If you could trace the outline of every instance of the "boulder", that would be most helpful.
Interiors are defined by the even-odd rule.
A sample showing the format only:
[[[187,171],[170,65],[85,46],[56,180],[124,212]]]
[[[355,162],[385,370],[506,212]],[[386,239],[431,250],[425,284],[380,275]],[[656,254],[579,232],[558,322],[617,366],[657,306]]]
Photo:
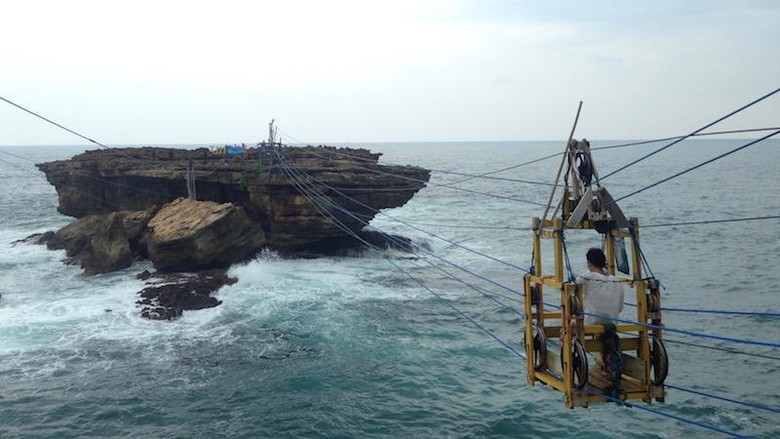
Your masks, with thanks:
[[[224,268],[235,262],[247,259],[254,255],[266,242],[263,232],[256,224],[251,221],[243,209],[230,203],[219,203],[208,201],[197,201],[184,198],[178,198],[160,209],[147,225],[149,233],[147,244],[148,256],[157,269],[165,271],[189,271],[213,268]]]
[[[79,263],[84,270],[84,274],[89,275],[110,272],[129,267],[132,263],[133,255],[123,226],[122,215],[117,212],[103,215],[91,215],[78,220],[59,230],[47,243],[48,247],[54,249],[65,249],[71,263]]]

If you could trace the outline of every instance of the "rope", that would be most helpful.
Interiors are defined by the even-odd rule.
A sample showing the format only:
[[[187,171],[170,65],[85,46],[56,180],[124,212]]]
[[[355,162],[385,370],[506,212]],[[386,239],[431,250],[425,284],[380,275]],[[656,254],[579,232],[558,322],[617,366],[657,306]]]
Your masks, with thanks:
[[[111,148],[103,144],[83,135],[45,117],[24,107],[9,100],[1,96],[0,95],[0,100],[4,101],[9,104],[49,123],[73,134],[83,139],[107,149],[111,149]]]
[[[486,328],[457,307],[450,301],[446,299],[436,292],[422,281],[409,273],[388,257],[384,258],[402,273],[418,284],[443,303],[449,307],[459,315],[470,322],[479,329],[502,345],[506,349],[521,358],[526,358],[524,354]],[[629,407],[633,407],[680,421],[736,437],[742,437],[741,435],[727,430],[698,421],[681,417],[676,415],[622,401],[605,394],[605,398],[624,404]],[[320,212],[327,212],[327,209],[323,209],[305,190],[302,190],[303,184],[298,180],[297,182],[293,181],[294,184],[301,192],[315,207]],[[283,170],[288,177],[293,180],[295,179],[294,175],[291,169],[283,164]],[[357,239],[362,239],[348,228],[341,223],[342,230],[350,233]],[[333,215],[327,215],[329,221],[340,223]],[[377,248],[370,244],[363,240],[364,244],[370,247]]]
[[[560,237],[562,244],[566,268],[568,273],[570,282],[576,282],[576,277],[573,272],[569,256],[566,245],[566,241],[565,239],[563,229],[558,233],[560,233]]]
[[[435,234],[422,229],[404,221],[382,212],[357,200],[322,182],[317,183],[327,188],[346,198],[351,201],[376,213],[391,219],[433,237],[470,252],[494,261],[527,273],[528,271],[524,268],[516,265],[477,251]]]
[[[718,347],[686,342],[681,341],[667,338],[664,338],[664,342],[683,345],[705,349],[727,352],[727,353],[744,355],[761,358],[773,360],[780,360],[780,357],[762,354],[758,353],[754,353],[732,349],[722,348]]]
[[[514,182],[534,185],[549,186],[553,185],[550,183],[530,180],[501,177],[478,176],[481,178],[498,181]],[[472,178],[457,181],[460,182],[469,180],[478,177],[473,174],[434,168],[427,168],[430,170],[438,173],[450,175],[465,176],[471,177]],[[337,151],[331,151],[332,156],[333,155],[344,157],[354,160],[375,163],[374,159],[362,157]],[[400,167],[404,165],[396,165]],[[450,184],[457,184],[451,182]]]
[[[370,210],[376,214],[380,214],[395,221],[455,246],[502,264],[522,271],[527,273],[526,269],[516,265],[477,251],[435,234],[427,231],[390,215],[382,212],[360,201],[321,181],[317,181],[317,184],[333,191],[339,195],[365,208]],[[333,205],[349,215],[353,212],[345,210],[340,206]],[[306,171],[298,170],[311,179],[314,179]],[[366,225],[370,224],[361,220]],[[380,233],[385,233],[380,230]]]
[[[729,402],[736,404],[767,411],[775,413],[780,413],[780,409],[766,406],[755,403],[748,402],[737,400],[703,392],[693,390],[676,386],[666,383],[665,386],[669,388],[702,396],[716,399]]]
[[[780,133],[780,129],[769,134],[718,156],[694,166],[686,169],[671,176],[658,181],[654,183],[615,200],[611,204],[612,204],[656,186],[694,170],[720,159],[734,153],[761,142]]]
[[[532,201],[496,194],[467,189],[447,184],[428,182],[422,180],[386,172],[371,168],[356,166],[352,168],[364,170],[377,174],[390,176],[411,181],[424,183],[433,186],[445,187],[469,193],[481,195],[518,202],[540,206],[544,206],[544,204]],[[323,155],[311,152],[312,155],[322,158],[329,158]]]
[[[420,248],[420,251],[440,260],[460,270],[485,281],[515,294],[519,296],[524,296],[521,292],[513,289],[461,266],[443,258],[427,250]],[[362,222],[363,224],[368,225],[368,223],[358,218],[352,214],[352,212],[332,202],[328,201],[332,206]],[[390,236],[378,229],[376,229],[386,236]],[[323,195],[319,196],[327,200],[327,196]],[[312,177],[302,171],[301,172],[310,178]],[[281,156],[279,156],[280,160]]]
[[[553,158],[563,154],[559,152],[545,156],[515,165],[489,172],[475,175],[469,178],[449,183],[451,184],[458,184],[476,178],[481,178],[486,176],[508,171]],[[650,140],[627,143],[603,146],[599,147],[592,147],[590,151],[613,149],[634,146],[656,143],[669,140],[680,139],[686,136],[674,136]],[[714,132],[702,133],[698,133],[688,136],[691,137],[708,136],[729,134],[753,132],[767,131],[780,129],[780,127],[774,127],[772,128],[761,128],[751,129],[733,130]]]
[[[680,139],[686,136],[671,136],[673,137],[668,137],[650,140],[604,146],[591,148],[591,151],[596,150],[604,150],[635,146],[661,142],[666,141]],[[780,128],[780,127],[772,127],[768,128],[760,128],[748,129],[732,130],[713,132],[691,134],[689,137],[693,137],[708,136],[730,134],[745,133],[776,130]]]
[[[677,308],[661,308],[660,311],[671,312],[678,312],[701,313],[732,315],[750,316],[771,317],[780,317],[780,313],[776,312],[761,312],[741,311],[719,310],[699,309]],[[625,305],[636,307],[637,305],[632,303],[624,302]]]
[[[389,262],[406,275],[424,288],[442,302],[451,308],[457,313],[469,321],[485,333],[498,342],[508,350],[521,358],[526,359],[525,354],[518,351],[509,344],[490,331],[459,309],[449,301],[445,299],[430,288],[421,281],[404,270],[393,261],[388,259]]]
[[[649,324],[632,320],[617,318],[605,315],[591,313],[585,312],[581,312],[580,314],[618,322],[639,325],[651,329],[656,329],[667,332],[673,332],[687,335],[714,339],[731,342],[780,348],[780,343],[766,342],[726,336],[708,334],[665,326]]]
[[[508,350],[521,358],[525,358],[525,355],[515,349],[509,344],[462,311],[449,301],[445,299],[434,291],[423,282],[413,276],[388,257],[384,258],[401,272],[424,288],[443,303],[451,308],[461,316],[469,321],[485,333],[498,342]],[[363,242],[363,244],[375,249],[377,248],[361,238],[333,216],[324,213],[327,209],[320,210],[322,206],[317,207],[317,204],[302,187],[299,182],[295,183],[293,174],[280,159],[280,163],[290,178],[290,181],[299,189],[300,193],[310,201],[319,212],[344,231],[350,234],[355,238]]]
[[[643,251],[638,238],[636,229],[634,227],[630,227],[629,229],[632,239],[635,244],[641,259],[642,264],[647,272],[651,278],[656,278]]]
[[[599,396],[616,403],[630,408],[634,408],[652,413],[677,420],[678,421],[692,425],[694,425],[733,437],[744,438],[749,438],[749,436],[742,435],[719,427],[699,421],[689,419],[670,413],[646,406],[635,404],[629,401],[625,401],[619,398],[604,393],[588,390],[589,394]]]
[[[644,224],[640,227],[643,229],[648,228],[653,228],[688,225],[701,225],[736,222],[753,221],[780,219],[780,215],[772,215],[768,216],[761,216],[740,218],[728,219],[708,220],[684,222],[672,223]],[[487,225],[465,225],[437,223],[421,223],[417,222],[416,224],[420,226],[424,226],[450,228],[475,229],[480,230],[503,230],[532,231],[532,227],[491,226]]]
[[[484,289],[475,286],[461,279],[440,267],[428,261],[427,261],[430,265],[446,275],[447,277],[460,283],[482,294],[504,308],[509,310],[523,318],[525,314],[495,299],[494,295],[519,303],[523,303],[521,299],[517,297],[512,297],[493,292],[488,294]],[[433,271],[432,269],[425,267],[419,267],[421,268]]]
[[[663,223],[659,224],[641,225],[642,229],[646,228],[661,227],[675,226],[690,225],[699,225],[721,223],[752,221],[764,220],[773,219],[780,219],[780,215],[773,215],[769,216],[762,216],[739,218],[695,221],[672,223]]]
[[[434,223],[421,223],[417,222],[416,224],[422,226],[440,227],[449,228],[477,229],[484,230],[509,230],[526,231],[530,231],[534,229],[531,227],[522,227],[500,226],[483,226],[479,225],[475,226],[463,225],[446,224]]]
[[[780,88],[779,88],[755,100],[708,124],[703,127],[698,129],[693,132],[678,139],[650,153],[623,166],[601,178],[603,180],[613,175],[626,169],[631,166],[652,156],[710,127],[744,110],[779,92],[780,92]]]
[[[94,144],[102,147],[106,149],[114,149],[102,143],[85,136],[73,130],[66,127],[43,116],[18,104],[11,101],[1,96],[0,95],[0,100],[1,100],[19,109],[45,121],[46,122],[51,124],[66,131],[75,135]],[[120,156],[121,155],[132,160],[140,160],[127,154],[125,154],[120,152]]]

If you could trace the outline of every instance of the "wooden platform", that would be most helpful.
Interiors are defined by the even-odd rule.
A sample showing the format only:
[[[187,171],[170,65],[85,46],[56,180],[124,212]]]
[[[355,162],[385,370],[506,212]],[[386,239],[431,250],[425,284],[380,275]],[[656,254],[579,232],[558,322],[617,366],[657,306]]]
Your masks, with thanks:
[[[611,388],[612,382],[610,378],[602,375],[601,370],[590,370],[586,387],[595,392],[604,392]],[[635,379],[622,375],[620,386],[621,391],[630,393],[635,392],[641,392],[642,390],[639,383]]]

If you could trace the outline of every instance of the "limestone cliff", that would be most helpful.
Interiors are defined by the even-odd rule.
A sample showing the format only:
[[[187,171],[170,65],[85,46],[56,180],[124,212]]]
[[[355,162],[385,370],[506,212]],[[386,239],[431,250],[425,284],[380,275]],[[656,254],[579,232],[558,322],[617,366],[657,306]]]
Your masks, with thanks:
[[[179,197],[188,197],[186,175],[191,166],[197,200],[232,204],[243,209],[248,218],[258,227],[268,246],[283,251],[304,251],[308,249],[354,242],[351,234],[342,230],[320,212],[299,189],[304,189],[352,232],[357,232],[381,209],[402,206],[427,183],[431,171],[413,166],[378,165],[379,154],[361,148],[305,147],[282,147],[237,157],[217,156],[204,148],[193,150],[151,147],[95,150],[86,152],[67,160],[44,163],[37,165],[58,192],[60,213],[79,218],[94,214],[118,211],[147,211],[157,209]],[[353,214],[348,214],[333,206],[341,206]]]

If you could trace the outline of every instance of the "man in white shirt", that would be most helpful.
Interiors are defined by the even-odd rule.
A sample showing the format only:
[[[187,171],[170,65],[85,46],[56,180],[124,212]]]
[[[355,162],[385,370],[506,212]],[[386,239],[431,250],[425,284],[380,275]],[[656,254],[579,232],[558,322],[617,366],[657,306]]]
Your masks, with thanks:
[[[577,284],[583,289],[585,318],[584,316],[584,325],[615,323],[612,319],[617,318],[623,309],[624,293],[622,282],[615,277],[607,274],[606,269],[607,265],[605,253],[600,248],[591,248],[587,253],[588,272],[577,278]]]
[[[584,325],[605,325],[605,332],[599,336],[602,346],[600,361],[597,356],[597,368],[602,370],[602,375],[609,377],[613,380],[608,393],[619,397],[621,373],[623,365],[619,346],[620,342],[614,326],[616,322],[610,319],[618,318],[619,314],[623,310],[624,294],[622,282],[615,277],[607,274],[606,256],[600,248],[591,248],[587,253],[588,272],[578,278],[577,283],[583,292],[584,302]]]

